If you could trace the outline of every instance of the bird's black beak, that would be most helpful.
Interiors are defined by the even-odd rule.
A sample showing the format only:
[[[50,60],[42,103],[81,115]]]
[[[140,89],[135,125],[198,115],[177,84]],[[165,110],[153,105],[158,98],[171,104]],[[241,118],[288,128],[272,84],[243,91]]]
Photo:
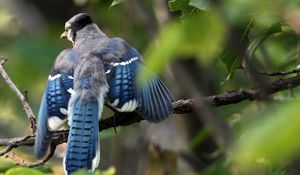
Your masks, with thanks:
[[[65,30],[60,36],[61,39],[66,38],[67,38],[67,32]]]

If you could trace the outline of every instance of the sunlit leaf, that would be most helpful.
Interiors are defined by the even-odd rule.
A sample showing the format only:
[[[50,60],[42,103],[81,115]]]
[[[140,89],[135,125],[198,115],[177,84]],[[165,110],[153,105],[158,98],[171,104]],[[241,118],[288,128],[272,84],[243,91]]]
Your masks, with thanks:
[[[85,175],[89,174],[98,175],[114,175],[116,174],[116,170],[115,167],[111,166],[113,167],[111,167],[106,170],[97,170],[93,173],[92,173],[88,170],[82,169],[72,174],[73,175]]]
[[[18,35],[20,31],[20,25],[18,25],[15,23],[14,22],[14,16],[6,9],[4,9],[0,8],[0,37],[13,37]]]
[[[287,104],[277,106],[272,106],[269,111],[265,115],[266,119],[262,119],[247,128],[245,133],[241,137],[235,146],[232,153],[232,157],[240,169],[249,170],[255,167],[260,167],[274,165],[272,164],[284,163],[290,159],[300,155],[300,138],[299,140],[300,124],[299,111],[300,101],[294,101]]]
[[[116,168],[112,166],[110,167],[106,170],[102,170],[102,171],[97,170],[95,173],[95,175],[115,175],[116,173]]]
[[[193,6],[199,9],[204,11],[208,10],[209,6],[209,1],[207,0],[190,0],[189,5]]]
[[[113,1],[110,7],[112,7],[125,1],[126,0],[113,0]]]
[[[6,175],[17,175],[19,174],[22,175],[20,174],[25,175],[41,175],[45,174],[37,170],[32,168],[20,167],[14,167],[16,168],[12,168],[6,171],[5,174]]]
[[[0,159],[0,172],[4,172],[10,168],[14,166],[15,162],[9,159],[2,157]],[[2,146],[1,149],[3,149]]]
[[[144,76],[149,76],[151,71],[159,72],[171,61],[177,58],[184,57],[193,57],[198,58],[200,62],[206,63],[221,52],[223,42],[226,36],[226,30],[225,26],[218,13],[214,12],[209,12],[199,17],[188,19],[190,20],[185,20],[180,23],[176,22],[172,23],[165,27],[146,51],[145,58],[148,61],[147,68],[144,72]]]

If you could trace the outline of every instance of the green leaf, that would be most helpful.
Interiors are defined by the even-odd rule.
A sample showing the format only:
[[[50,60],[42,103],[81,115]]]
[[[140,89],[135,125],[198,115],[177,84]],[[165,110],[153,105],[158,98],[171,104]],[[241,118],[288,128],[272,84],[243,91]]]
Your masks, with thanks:
[[[190,7],[189,4],[189,0],[169,0],[168,3],[168,4],[170,11],[183,11],[188,8]]]
[[[251,57],[263,41],[269,37],[269,36],[279,32],[281,32],[281,26],[278,22],[277,24],[275,24],[268,28],[261,30],[255,37],[253,41],[252,40],[248,47],[247,51],[250,57]]]
[[[85,169],[78,170],[77,172],[71,174],[74,175],[93,175],[91,174],[96,175],[114,175],[116,174],[116,170],[115,167],[111,166],[113,167],[111,167],[106,170],[97,170],[93,173],[92,173],[89,171]]]
[[[291,102],[286,104],[284,104],[271,106],[268,111],[264,115],[259,117],[259,120],[250,126],[247,127],[245,131],[241,136],[240,140],[236,143],[231,154],[234,161],[235,165],[241,169],[245,170],[249,170],[254,169],[260,167],[267,167],[275,165],[282,165],[290,160],[290,159],[300,155],[300,141],[299,137],[300,127],[299,108],[300,104],[299,100],[295,100]]]
[[[16,168],[12,168],[6,171],[5,174],[6,175],[17,175],[19,174],[22,175],[20,174],[25,175],[41,175],[45,174],[37,170],[32,168],[20,167],[14,167]]]
[[[168,4],[170,11],[181,11],[181,18],[186,19],[184,18],[190,17],[198,13],[194,13],[197,12],[197,9],[191,6],[189,3],[190,0],[169,0],[168,3]]]
[[[142,72],[145,73],[139,76],[140,80],[144,80],[153,72],[161,72],[166,65],[177,58],[184,57],[194,57],[203,63],[210,62],[212,58],[218,55],[222,50],[222,45],[227,33],[225,26],[223,22],[217,12],[212,11],[204,14],[199,17],[191,18],[187,20],[182,21],[182,23],[178,23],[174,22],[165,27],[157,37],[146,51],[145,58],[148,62],[147,68]]]
[[[209,5],[210,5],[208,0],[190,0],[189,5],[193,6],[201,10],[205,11],[209,9]]]
[[[95,175],[115,175],[116,173],[116,168],[112,166],[113,167],[107,168],[109,169],[102,171],[104,170],[100,171],[98,169],[95,173]]]
[[[231,79],[234,75],[237,70],[241,65],[242,61],[241,57],[236,53],[228,48],[226,48],[222,53],[220,57],[220,59],[224,64],[225,65],[228,72],[228,75],[226,79],[227,80]]]
[[[4,158],[5,157],[0,157],[0,172],[4,172],[9,169],[13,167],[15,164],[15,162],[10,159]],[[3,149],[2,146],[1,149]]]
[[[253,21],[249,22],[243,34],[242,39],[246,45],[248,45],[247,49],[247,53],[249,54],[250,58],[263,42],[266,39],[270,36],[281,31],[281,24],[277,23],[267,28],[265,28],[259,31],[252,41],[249,41],[248,35],[253,28],[253,23],[251,22]],[[220,59],[225,65],[228,72],[227,80],[231,79],[234,75],[237,70],[241,65],[242,61],[241,55],[240,55],[233,49],[229,47],[226,47],[222,53],[220,57]]]
[[[225,65],[228,72],[228,77],[227,75],[226,81],[227,81],[232,78],[239,67],[241,66],[242,60],[241,56],[237,53],[236,49],[230,47],[230,46],[226,46],[219,58],[223,63]],[[253,22],[251,21],[246,24],[241,23],[238,25],[240,29],[237,31],[243,33],[241,37],[241,40],[247,44],[249,43],[248,35],[253,27]]]
[[[113,0],[113,1],[110,7],[112,7],[125,1],[126,0]]]

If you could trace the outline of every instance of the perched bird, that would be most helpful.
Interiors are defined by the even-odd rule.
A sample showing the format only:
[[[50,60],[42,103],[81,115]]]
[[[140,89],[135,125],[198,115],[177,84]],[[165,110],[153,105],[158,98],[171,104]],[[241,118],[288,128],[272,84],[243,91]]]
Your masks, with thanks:
[[[51,140],[54,131],[60,128],[67,120],[70,127],[64,164],[65,173],[69,174],[79,169],[84,168],[94,171],[99,164],[100,156],[100,143],[98,135],[99,129],[99,121],[103,107],[105,102],[120,112],[130,112],[135,111],[139,113],[147,120],[151,122],[159,122],[168,116],[173,110],[172,103],[173,99],[169,91],[158,77],[153,73],[143,86],[137,84],[136,77],[138,70],[144,68],[142,56],[131,46],[127,42],[120,38],[111,38],[105,35],[92,20],[88,14],[81,13],[74,16],[65,23],[65,30],[60,38],[66,38],[73,44],[73,48],[67,49],[61,52],[56,59],[55,63],[49,76],[47,86],[41,102],[38,118],[38,126],[34,148],[35,156],[39,159],[43,158],[47,153]]]

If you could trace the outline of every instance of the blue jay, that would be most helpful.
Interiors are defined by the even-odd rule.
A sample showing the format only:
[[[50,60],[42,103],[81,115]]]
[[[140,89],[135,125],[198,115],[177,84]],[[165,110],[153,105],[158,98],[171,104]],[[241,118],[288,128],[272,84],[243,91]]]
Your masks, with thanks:
[[[99,121],[101,117],[102,110],[105,102],[115,109],[120,112],[131,112],[135,111],[139,113],[147,120],[151,122],[158,122],[164,119],[173,112],[172,103],[173,99],[169,91],[158,77],[154,74],[147,79],[145,85],[139,86],[136,81],[136,75],[139,69],[143,69],[144,67],[142,56],[131,46],[127,42],[120,38],[111,38],[105,35],[92,20],[88,14],[81,13],[74,16],[65,23],[65,30],[60,38],[66,38],[73,44],[73,48],[67,49],[61,52],[56,59],[50,75],[49,75],[46,89],[42,98],[38,117],[38,127],[34,146],[35,156],[39,159],[43,158],[46,154],[49,148],[54,131],[60,128],[67,120],[70,127],[68,138],[66,154],[63,161],[65,173],[69,174],[83,168],[93,171],[98,166],[100,158],[100,143],[98,135],[99,129]]]

